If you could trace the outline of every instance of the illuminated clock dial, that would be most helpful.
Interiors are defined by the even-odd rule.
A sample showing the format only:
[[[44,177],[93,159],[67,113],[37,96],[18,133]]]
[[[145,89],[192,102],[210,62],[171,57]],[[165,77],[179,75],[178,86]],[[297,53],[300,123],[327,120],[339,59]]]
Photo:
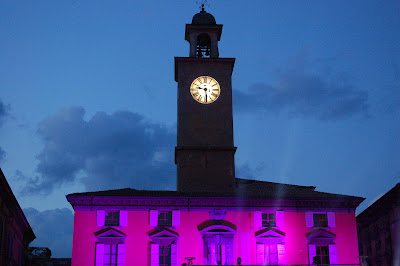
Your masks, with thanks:
[[[213,78],[209,76],[200,76],[193,81],[190,87],[190,91],[193,98],[198,102],[204,104],[208,104],[212,103],[217,100],[220,94],[220,86],[218,82]]]

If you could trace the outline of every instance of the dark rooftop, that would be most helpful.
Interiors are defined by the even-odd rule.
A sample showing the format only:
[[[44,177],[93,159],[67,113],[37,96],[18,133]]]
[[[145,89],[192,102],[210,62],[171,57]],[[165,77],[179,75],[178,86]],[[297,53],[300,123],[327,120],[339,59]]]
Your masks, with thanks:
[[[192,24],[201,25],[215,25],[216,23],[216,21],[213,15],[209,13],[208,13],[204,10],[204,6],[203,4],[202,10],[198,13],[194,15],[192,20]]]
[[[241,197],[264,198],[284,198],[288,199],[305,198],[332,198],[353,199],[360,200],[360,204],[364,199],[364,198],[352,196],[315,191],[315,186],[304,186],[287,184],[264,181],[249,180],[236,178],[236,187],[234,191],[228,192],[187,192],[177,191],[155,190],[139,190],[128,188],[110,190],[89,192],[77,193],[70,194],[67,196],[126,196],[149,197]]]

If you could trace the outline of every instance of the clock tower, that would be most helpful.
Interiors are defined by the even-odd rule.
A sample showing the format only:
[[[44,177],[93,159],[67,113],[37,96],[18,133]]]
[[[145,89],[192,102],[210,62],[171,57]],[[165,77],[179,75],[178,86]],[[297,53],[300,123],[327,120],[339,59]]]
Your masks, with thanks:
[[[175,149],[175,162],[177,166],[177,185],[178,191],[191,192],[219,192],[232,191],[234,187],[235,177],[234,155],[236,150],[233,140],[232,91],[231,79],[235,58],[219,58],[218,45],[222,31],[222,25],[216,24],[215,18],[204,10],[204,5],[202,10],[193,16],[192,23],[186,25],[185,38],[190,44],[189,57],[175,57],[175,80],[178,84],[178,100],[177,145]]]

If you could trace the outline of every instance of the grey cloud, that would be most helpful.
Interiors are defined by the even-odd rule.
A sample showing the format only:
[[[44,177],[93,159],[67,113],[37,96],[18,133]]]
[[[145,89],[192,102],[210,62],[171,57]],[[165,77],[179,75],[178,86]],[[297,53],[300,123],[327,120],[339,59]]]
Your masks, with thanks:
[[[9,115],[9,106],[4,104],[0,98],[0,127],[1,127],[4,121]],[[1,164],[4,160],[6,156],[6,152],[0,147],[0,162]]]
[[[84,120],[84,109],[80,107],[72,107],[62,110],[58,113],[43,120],[39,125],[38,133],[44,141],[44,149],[36,156],[39,162],[37,168],[38,177],[30,179],[25,188],[24,192],[50,192],[53,188],[66,183],[77,182],[82,182],[88,190],[97,190],[128,187],[140,189],[175,189],[175,169],[173,161],[173,153],[176,136],[166,127],[159,124],[149,122],[141,115],[126,111],[119,111],[110,115],[99,111],[88,121]]]
[[[260,177],[261,176],[263,176],[263,173],[266,167],[265,163],[261,162],[254,166],[252,166],[247,163],[237,165],[236,167],[235,174],[236,172],[236,177],[246,179],[254,180]]]
[[[1,164],[4,160],[6,156],[6,154],[4,150],[0,147],[0,162]]]
[[[324,65],[320,62],[316,63],[310,63],[305,55],[299,55],[294,62],[285,70],[280,70],[275,73],[275,80],[273,85],[261,83],[253,84],[250,86],[247,92],[236,90],[234,92],[234,104],[238,111],[245,112],[265,111],[274,112],[287,111],[290,117],[315,117],[322,120],[332,120],[341,119],[357,115],[364,117],[369,117],[368,95],[368,91],[358,89],[352,84],[352,80],[347,73],[334,73],[332,67]]]
[[[67,258],[71,258],[72,252],[73,219],[73,215],[72,211],[66,208],[40,211],[34,208],[28,208],[23,210],[37,238],[29,245],[32,247],[47,247],[51,249],[52,253],[52,257]]]
[[[9,115],[10,106],[3,103],[3,102],[0,98],[0,126],[2,126],[2,125],[5,120],[10,114]]]

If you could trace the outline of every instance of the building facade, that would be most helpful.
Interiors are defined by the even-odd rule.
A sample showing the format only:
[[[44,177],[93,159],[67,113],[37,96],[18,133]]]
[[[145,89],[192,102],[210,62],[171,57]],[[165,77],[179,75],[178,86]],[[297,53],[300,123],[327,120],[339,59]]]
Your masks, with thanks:
[[[33,231],[28,222],[13,193],[0,167],[0,266],[14,266],[29,265],[28,250],[29,243],[33,241],[35,238]]]
[[[360,255],[366,258],[366,260],[370,266],[385,266],[400,265],[400,183],[399,183],[356,217],[359,242],[359,249]]]
[[[175,162],[177,166],[177,191],[156,191],[125,189],[69,194],[67,199],[75,210],[72,261],[72,265],[115,265],[176,266],[185,263],[199,265],[275,265],[298,264],[357,264],[359,260],[355,214],[356,208],[364,198],[319,192],[313,187],[247,180],[235,178],[234,156],[236,151],[233,140],[232,93],[231,79],[235,58],[219,58],[218,44],[222,31],[222,25],[216,24],[215,18],[203,10],[194,16],[191,24],[186,25],[185,38],[190,44],[189,57],[175,57],[175,80],[178,84],[178,102],[177,145],[175,149]]]

